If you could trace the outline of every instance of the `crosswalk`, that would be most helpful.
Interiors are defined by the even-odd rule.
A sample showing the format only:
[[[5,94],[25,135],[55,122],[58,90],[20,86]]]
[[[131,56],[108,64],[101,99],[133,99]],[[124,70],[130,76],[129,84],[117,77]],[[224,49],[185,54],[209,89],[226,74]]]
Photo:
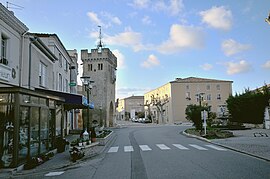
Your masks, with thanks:
[[[189,144],[185,146],[181,144],[172,144],[169,146],[170,145],[160,144],[154,144],[156,145],[152,145],[151,147],[147,145],[139,145],[140,150],[143,151],[151,151],[157,148],[158,149],[163,151],[164,150],[171,150],[175,149],[180,150],[190,150],[194,149],[202,151],[212,150],[223,151],[227,151],[227,149],[214,145],[210,144],[201,146],[196,144]],[[121,147],[117,146],[110,147],[110,149],[106,152],[109,153],[116,153],[120,151],[123,152],[132,152],[134,151],[134,147],[129,145],[130,146],[125,146]]]

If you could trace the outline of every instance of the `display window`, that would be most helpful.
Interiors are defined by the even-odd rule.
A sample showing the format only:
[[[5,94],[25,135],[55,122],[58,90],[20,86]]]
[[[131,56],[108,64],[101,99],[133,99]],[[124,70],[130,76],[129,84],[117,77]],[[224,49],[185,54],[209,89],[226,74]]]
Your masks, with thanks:
[[[9,94],[4,94],[6,95],[1,95],[0,101],[5,104],[0,105],[0,168],[3,167],[8,167],[12,165],[13,159],[13,153],[14,147],[13,143],[14,131],[14,106],[10,103],[13,102],[13,95]]]

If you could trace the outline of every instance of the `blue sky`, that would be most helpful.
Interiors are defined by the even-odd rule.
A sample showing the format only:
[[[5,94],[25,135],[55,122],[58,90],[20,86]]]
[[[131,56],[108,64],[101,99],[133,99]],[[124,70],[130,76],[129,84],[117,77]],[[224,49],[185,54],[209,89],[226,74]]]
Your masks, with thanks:
[[[77,49],[79,53],[81,49],[90,49],[95,48],[99,31],[98,25],[102,26],[103,43],[118,57],[117,80],[117,97],[121,98],[133,95],[142,95],[149,90],[154,89],[178,77],[183,78],[192,76],[197,77],[229,80],[233,80],[233,93],[242,91],[246,88],[254,89],[270,82],[270,25],[265,22],[270,10],[270,0],[206,0],[202,1],[194,0],[102,0],[95,1],[85,0],[68,1],[64,0],[10,0],[9,2],[25,7],[21,10],[12,9],[17,17],[28,26],[31,32],[56,33],[67,49]],[[6,1],[1,0],[2,5],[6,5]]]

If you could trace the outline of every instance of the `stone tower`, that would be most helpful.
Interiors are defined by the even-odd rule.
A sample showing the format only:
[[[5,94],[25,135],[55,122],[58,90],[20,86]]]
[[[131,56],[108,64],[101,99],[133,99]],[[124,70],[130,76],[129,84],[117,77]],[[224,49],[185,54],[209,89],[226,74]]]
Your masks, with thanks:
[[[115,108],[115,88],[117,63],[117,59],[113,53],[111,52],[109,48],[103,48],[101,37],[101,30],[100,33],[100,40],[98,45],[96,49],[91,49],[91,52],[89,54],[87,49],[81,50],[81,59],[83,63],[83,76],[89,76],[91,81],[95,82],[91,84],[92,88],[90,96],[90,101],[94,103],[94,108],[93,113],[98,115],[92,115],[92,119],[99,121],[100,124],[104,124],[106,128],[107,127],[114,126],[115,116],[114,118]]]

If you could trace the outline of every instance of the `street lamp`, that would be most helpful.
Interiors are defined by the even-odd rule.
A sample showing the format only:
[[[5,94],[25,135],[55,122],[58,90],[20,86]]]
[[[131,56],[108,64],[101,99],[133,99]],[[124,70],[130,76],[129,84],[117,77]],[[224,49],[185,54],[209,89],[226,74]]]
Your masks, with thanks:
[[[201,106],[202,105],[203,95],[206,93],[199,93],[194,96],[198,97],[199,101],[199,105]]]
[[[94,81],[91,81],[89,76],[84,76],[80,77],[80,78],[84,87],[84,91],[88,92],[87,93],[87,99],[88,103],[87,112],[87,132],[89,133],[92,123],[92,121],[89,121],[90,115],[90,110],[89,112],[90,108],[89,110],[90,106],[90,94],[92,87],[91,83],[94,83]]]

